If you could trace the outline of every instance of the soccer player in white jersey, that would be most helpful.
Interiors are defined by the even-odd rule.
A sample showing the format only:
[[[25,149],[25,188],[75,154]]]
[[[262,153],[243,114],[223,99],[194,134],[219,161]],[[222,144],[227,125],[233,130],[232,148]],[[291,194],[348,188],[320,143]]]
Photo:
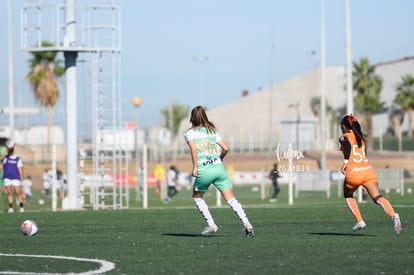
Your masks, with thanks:
[[[195,179],[193,186],[193,193],[192,197],[199,211],[206,221],[208,226],[200,233],[203,235],[208,235],[217,231],[218,227],[215,222],[203,197],[208,188],[212,184],[220,191],[222,196],[237,215],[243,224],[246,237],[254,237],[254,233],[253,228],[247,217],[245,212],[242,206],[234,196],[231,183],[223,164],[223,160],[228,152],[228,147],[217,132],[214,124],[209,120],[203,107],[197,106],[192,109],[190,121],[193,126],[185,132],[185,138],[190,148],[193,167],[192,170],[192,175]]]

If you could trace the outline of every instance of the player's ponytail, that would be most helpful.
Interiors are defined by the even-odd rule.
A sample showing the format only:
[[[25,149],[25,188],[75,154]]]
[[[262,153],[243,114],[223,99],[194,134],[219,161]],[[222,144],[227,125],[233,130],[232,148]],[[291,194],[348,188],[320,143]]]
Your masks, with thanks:
[[[348,129],[352,130],[355,135],[357,141],[358,147],[361,147],[364,142],[365,144],[366,140],[366,134],[363,133],[362,130],[361,126],[359,122],[356,117],[352,114],[351,114],[343,117],[340,123],[343,126],[347,129]]]

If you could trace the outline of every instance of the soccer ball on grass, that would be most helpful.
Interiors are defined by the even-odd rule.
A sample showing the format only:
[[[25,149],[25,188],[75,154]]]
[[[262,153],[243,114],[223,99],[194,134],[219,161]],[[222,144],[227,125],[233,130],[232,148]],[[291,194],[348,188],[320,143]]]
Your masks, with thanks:
[[[21,225],[21,229],[23,234],[26,236],[32,236],[38,233],[38,227],[37,223],[32,220],[25,220]]]

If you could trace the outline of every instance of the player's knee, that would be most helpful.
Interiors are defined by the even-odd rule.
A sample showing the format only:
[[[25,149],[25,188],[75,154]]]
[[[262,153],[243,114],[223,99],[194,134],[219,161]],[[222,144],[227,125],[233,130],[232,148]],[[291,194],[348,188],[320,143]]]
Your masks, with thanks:
[[[353,198],[353,195],[354,191],[345,187],[344,186],[343,195],[345,199],[349,198]]]
[[[353,198],[353,194],[351,193],[344,193],[344,197],[345,199],[349,198]]]
[[[377,205],[377,201],[383,196],[381,195],[379,195],[373,198],[374,203],[376,203]]]
[[[343,189],[343,195],[345,199],[349,198],[353,198],[354,190],[350,188],[347,187],[346,184],[344,184]]]

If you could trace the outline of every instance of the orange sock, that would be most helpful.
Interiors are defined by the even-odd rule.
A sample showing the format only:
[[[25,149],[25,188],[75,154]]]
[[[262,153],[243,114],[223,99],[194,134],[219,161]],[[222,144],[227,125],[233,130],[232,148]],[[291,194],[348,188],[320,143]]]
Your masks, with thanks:
[[[392,217],[395,213],[393,208],[389,201],[386,198],[382,197],[381,197],[376,200],[376,202],[377,204],[382,207],[386,214],[390,217]]]
[[[355,199],[353,198],[346,198],[346,202],[349,209],[355,218],[357,222],[361,222],[363,220],[357,203]]]

